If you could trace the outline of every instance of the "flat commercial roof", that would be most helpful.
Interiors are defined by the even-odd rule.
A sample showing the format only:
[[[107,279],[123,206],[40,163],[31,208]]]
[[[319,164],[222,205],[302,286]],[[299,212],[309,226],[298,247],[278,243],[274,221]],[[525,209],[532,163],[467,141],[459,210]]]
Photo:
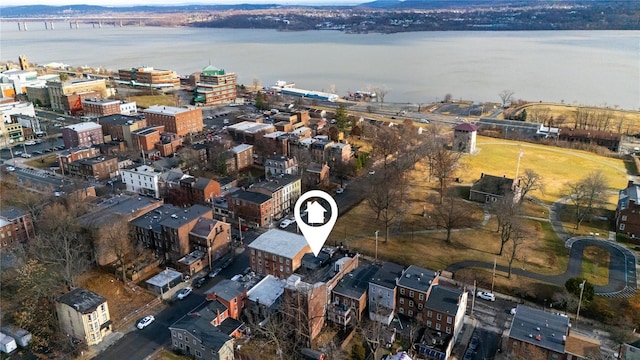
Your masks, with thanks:
[[[271,307],[283,293],[286,284],[286,280],[281,280],[271,275],[268,275],[259,282],[247,292],[248,299],[253,302],[259,303],[268,307]]]
[[[80,123],[66,126],[63,128],[67,128],[76,131],[76,132],[85,131],[97,129],[101,129],[101,125],[98,124],[93,122],[84,122]]]
[[[182,274],[175,270],[168,268],[151,278],[146,281],[146,283],[157,287],[162,287],[168,284],[177,278],[181,278]]]
[[[277,229],[272,229],[261,235],[250,244],[248,248],[267,252],[288,258],[293,258],[294,256],[302,251],[307,252],[312,252],[304,236],[289,232]]]
[[[518,305],[509,332],[509,337],[524,342],[562,354],[565,352],[565,339],[562,338],[567,335],[569,326],[569,318],[553,313],[522,305]]]
[[[154,105],[144,110],[145,113],[151,113],[165,115],[169,115],[173,116],[180,113],[191,111],[191,109],[178,107],[166,106]]]

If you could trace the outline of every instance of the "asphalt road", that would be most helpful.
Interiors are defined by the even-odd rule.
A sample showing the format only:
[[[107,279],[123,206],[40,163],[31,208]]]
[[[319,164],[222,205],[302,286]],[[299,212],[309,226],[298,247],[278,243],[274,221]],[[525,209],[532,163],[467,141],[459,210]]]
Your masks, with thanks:
[[[246,249],[236,257],[231,265],[221,271],[219,275],[212,279],[208,278],[207,283],[200,288],[195,288],[191,295],[182,300],[175,300],[162,311],[154,315],[157,320],[142,330],[135,329],[124,336],[118,341],[93,359],[100,360],[127,359],[144,359],[160,347],[170,348],[170,332],[167,328],[205,301],[204,293],[213,286],[224,279],[229,279],[235,275],[243,272],[245,268],[249,266],[249,255]],[[250,244],[263,231],[245,231],[243,235],[245,245]],[[140,314],[141,319],[148,314]],[[214,268],[218,265],[213,264]]]

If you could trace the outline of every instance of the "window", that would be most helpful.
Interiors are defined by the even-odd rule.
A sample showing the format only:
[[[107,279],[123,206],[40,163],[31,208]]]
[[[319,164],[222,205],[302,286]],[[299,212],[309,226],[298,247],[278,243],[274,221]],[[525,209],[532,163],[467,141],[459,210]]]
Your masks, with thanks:
[[[408,316],[411,317],[413,316],[413,311],[411,310],[408,311]]]
[[[400,298],[400,304],[404,304],[404,298]]]
[[[427,313],[427,317],[431,318],[432,316],[432,312],[430,309]]]
[[[409,307],[413,307],[414,306],[414,302],[411,300],[409,300]]]
[[[621,224],[620,225],[620,230],[624,230],[625,228],[625,224],[623,223]]]
[[[196,353],[196,357],[199,357],[197,358],[201,357],[201,352],[197,350],[194,352]]]
[[[176,341],[174,341],[173,344],[174,347],[178,347],[178,342]]]
[[[431,320],[428,320],[427,323],[427,327],[430,328],[431,328],[432,324]]]
[[[440,323],[436,323],[436,330],[439,330],[437,331],[441,330],[441,327]]]
[[[105,306],[103,303],[101,306],[101,311],[104,312],[105,310]]]
[[[185,342],[189,342],[188,338],[185,334]]]
[[[452,318],[453,317],[449,316],[447,318],[447,323],[450,324],[452,323]]]
[[[400,307],[399,309],[399,313],[402,314],[404,314],[404,308]]]
[[[442,319],[442,315],[441,314],[437,314],[436,318],[438,319],[436,320],[441,320]]]
[[[405,289],[403,288],[400,289],[400,294],[403,295],[405,294]]]
[[[418,303],[418,309],[421,310],[423,309],[423,304],[422,303]]]
[[[424,300],[424,295],[425,294],[421,293],[419,295],[419,300],[422,300],[420,301]]]
[[[445,331],[447,334],[451,334],[451,327],[447,326]]]
[[[411,290],[409,293],[409,297],[413,298],[414,296],[414,291]]]
[[[178,333],[178,337],[181,341],[183,338],[182,333]]]
[[[622,220],[623,221],[627,221],[627,215],[622,215],[621,221]]]
[[[87,320],[90,321],[92,320],[91,314],[88,314],[87,316]]]

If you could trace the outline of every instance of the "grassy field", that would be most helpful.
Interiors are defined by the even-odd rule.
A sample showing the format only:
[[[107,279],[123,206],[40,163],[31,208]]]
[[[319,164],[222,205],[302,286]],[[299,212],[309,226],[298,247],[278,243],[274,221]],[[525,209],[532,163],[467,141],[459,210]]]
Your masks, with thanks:
[[[536,191],[530,195],[548,203],[552,202],[565,195],[563,192],[568,182],[575,182],[586,177],[590,172],[602,170],[608,181],[609,188],[616,191],[625,187],[627,183],[627,172],[625,162],[621,160],[599,156],[588,152],[533,144],[524,142],[512,141],[483,137],[477,137],[477,143],[478,153],[470,155],[463,156],[464,171],[460,174],[461,181],[465,183],[471,183],[480,178],[482,173],[499,176],[504,175],[511,178],[515,177],[516,169],[521,176],[526,169],[531,169],[542,176],[544,184],[544,192]],[[518,158],[521,150],[523,154],[518,169]]]
[[[55,167],[59,166],[58,159],[57,161],[57,156],[54,154],[47,154],[49,155],[42,156],[37,159],[33,160],[26,161],[25,163],[29,166],[38,168],[43,169],[47,169],[51,167]]]
[[[608,251],[601,247],[597,246],[588,246],[584,248],[581,276],[589,281],[589,283],[596,285],[604,285],[608,284],[610,256]]]
[[[502,256],[498,255],[500,245],[496,221],[493,217],[483,226],[481,222],[483,212],[481,204],[469,202],[468,207],[476,225],[471,228],[454,231],[450,242],[446,242],[446,233],[441,229],[436,229],[429,217],[430,203],[426,201],[429,196],[435,193],[436,183],[429,180],[425,164],[417,164],[416,169],[409,174],[411,191],[406,202],[406,212],[397,221],[388,241],[384,243],[384,227],[376,222],[374,214],[365,201],[338,219],[328,243],[342,243],[368,256],[375,257],[375,231],[379,229],[378,248],[378,258],[405,264],[413,264],[435,270],[444,269],[449,265],[463,260],[494,261],[501,265],[508,265],[507,248]],[[623,161],[600,156],[587,152],[542,146],[514,141],[504,141],[479,137],[478,142],[480,153],[463,157],[464,167],[460,172],[462,183],[456,187],[462,198],[467,198],[470,186],[482,173],[515,175],[519,150],[525,151],[520,166],[520,173],[529,168],[542,175],[545,185],[545,191],[531,194],[548,205],[564,195],[564,187],[567,182],[574,182],[586,177],[589,172],[603,169],[612,191],[622,188],[628,183]],[[540,218],[526,221],[528,238],[520,249],[513,264],[513,268],[521,268],[543,274],[559,274],[565,272],[568,261],[568,251],[552,229],[546,206],[532,202],[525,202],[524,207],[526,215]],[[540,284],[533,286],[534,282],[514,275],[509,279],[503,274],[498,274],[495,281],[497,287],[516,288],[528,293],[531,286],[539,293],[553,292],[548,285]],[[491,271],[474,269],[457,272],[455,277],[471,284],[475,279],[486,286],[491,284]],[[599,220],[584,223],[579,233],[598,232],[606,235],[610,226],[608,221]],[[585,269],[596,284],[609,276],[601,270],[604,263],[595,263],[595,257]],[[569,208],[565,215],[565,228],[573,229],[572,215]],[[607,205],[610,209],[615,207],[615,196],[611,196]],[[427,216],[422,216],[426,207]]]
[[[151,106],[155,105],[176,106],[176,102],[175,98],[171,95],[141,95],[139,96],[132,96],[127,98],[128,101],[134,101],[138,107],[147,108]]]
[[[523,106],[519,111],[526,109],[529,115],[536,112],[549,114],[548,116],[558,119],[565,118],[564,124],[556,124],[556,126],[565,126],[572,127],[574,124],[577,106],[573,105],[569,105],[542,103],[532,103]],[[629,134],[635,134],[640,133],[640,111],[621,110],[613,108],[607,109],[592,107],[580,107],[597,112],[605,110],[609,112],[612,126],[617,130],[620,123],[622,122],[620,129],[622,133]]]

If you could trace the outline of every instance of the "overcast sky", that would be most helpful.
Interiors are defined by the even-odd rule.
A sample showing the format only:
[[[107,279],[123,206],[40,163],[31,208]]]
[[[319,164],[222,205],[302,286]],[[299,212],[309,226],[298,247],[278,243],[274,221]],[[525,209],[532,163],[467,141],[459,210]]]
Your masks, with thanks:
[[[54,5],[59,6],[63,5],[82,4],[109,6],[155,5],[175,5],[198,4],[219,5],[242,4],[265,4],[306,5],[331,4],[349,5],[358,4],[371,1],[371,0],[356,1],[352,0],[258,0],[195,0],[191,1],[187,0],[6,0],[2,1],[2,6],[29,5]]]

